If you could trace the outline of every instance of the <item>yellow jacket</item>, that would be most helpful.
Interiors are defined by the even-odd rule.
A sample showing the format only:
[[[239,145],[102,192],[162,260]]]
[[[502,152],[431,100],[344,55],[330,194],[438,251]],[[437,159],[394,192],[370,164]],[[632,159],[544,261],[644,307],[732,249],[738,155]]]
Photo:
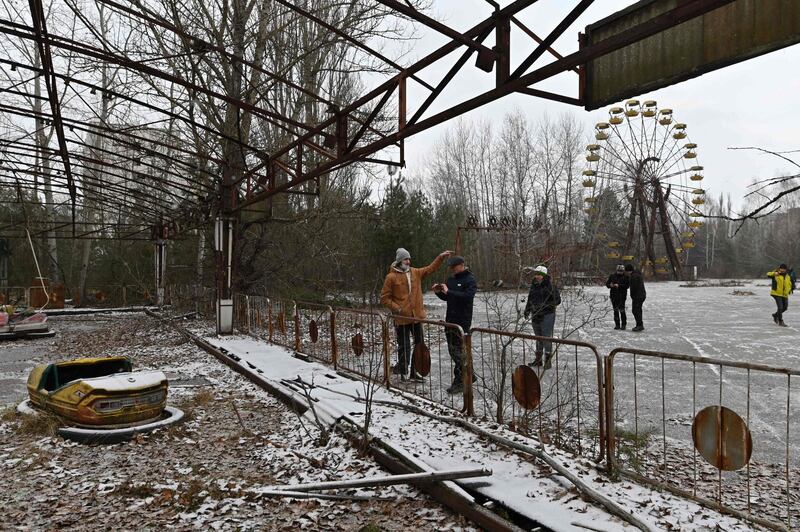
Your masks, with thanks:
[[[772,279],[770,295],[788,298],[793,288],[791,279],[788,273],[780,274],[776,271],[772,271],[765,274]]]
[[[392,264],[386,277],[381,293],[381,303],[395,315],[395,325],[404,325],[413,322],[410,320],[403,320],[400,316],[407,316],[422,319],[427,318],[424,310],[422,296],[422,280],[438,270],[445,257],[439,255],[430,265],[422,268],[410,268],[408,272],[404,272]]]

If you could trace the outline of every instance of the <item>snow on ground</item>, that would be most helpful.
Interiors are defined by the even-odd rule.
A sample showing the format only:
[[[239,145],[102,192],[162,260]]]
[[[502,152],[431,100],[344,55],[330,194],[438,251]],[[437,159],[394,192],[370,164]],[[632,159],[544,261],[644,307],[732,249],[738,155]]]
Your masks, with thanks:
[[[583,501],[564,479],[536,460],[509,451],[480,438],[468,430],[389,406],[375,405],[371,432],[374,436],[402,450],[426,468],[433,470],[458,467],[481,466],[494,470],[491,477],[456,481],[459,485],[484,495],[554,530],[586,530],[581,524],[589,524],[599,530],[614,530],[628,528],[626,524],[597,507]],[[240,364],[245,370],[255,372],[290,393],[300,396],[292,381],[299,378],[304,382],[314,384],[312,395],[317,401],[314,406],[329,423],[343,416],[357,423],[365,408],[352,397],[364,394],[363,383],[342,377],[323,365],[294,358],[288,350],[244,337],[211,337],[207,341],[241,358]],[[629,511],[658,529],[703,530],[751,530],[750,526],[687,501],[626,482],[610,483],[586,460],[577,460],[547,445],[546,450],[593,487],[614,499]],[[408,401],[407,397],[381,388],[375,399],[398,402]],[[485,425],[510,438],[534,443],[496,425]],[[432,411],[453,414],[429,403],[417,403]]]
[[[311,423],[300,429],[297,416],[283,404],[171,330],[142,315],[53,319],[59,334],[55,338],[0,345],[0,367],[7,380],[15,380],[16,386],[1,386],[0,402],[12,407],[25,396],[24,382],[31,367],[36,363],[80,356],[108,354],[131,356],[136,369],[160,369],[170,376],[169,403],[186,411],[186,422],[118,444],[94,446],[77,444],[53,435],[53,425],[17,417],[11,407],[0,414],[0,475],[6,488],[0,491],[0,530],[37,530],[59,528],[74,530],[160,530],[357,530],[369,526],[379,530],[406,530],[412,522],[419,528],[443,530],[473,530],[466,521],[412,488],[403,486],[357,491],[377,499],[366,501],[327,501],[265,498],[258,493],[267,485],[358,478],[387,475],[372,459],[359,456],[345,439],[335,434],[325,445],[318,441],[320,433]],[[16,360],[5,357],[13,350]]]

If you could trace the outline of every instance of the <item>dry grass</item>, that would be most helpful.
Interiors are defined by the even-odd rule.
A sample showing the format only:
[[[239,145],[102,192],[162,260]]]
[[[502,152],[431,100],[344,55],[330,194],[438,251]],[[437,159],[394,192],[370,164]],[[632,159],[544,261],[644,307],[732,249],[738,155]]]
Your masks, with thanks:
[[[10,406],[0,410],[0,421],[5,422],[12,422],[17,420],[17,412],[15,406]]]
[[[34,436],[42,436],[51,437],[56,435],[61,424],[60,420],[55,416],[51,414],[38,411],[36,415],[26,415],[20,416],[17,433]]]

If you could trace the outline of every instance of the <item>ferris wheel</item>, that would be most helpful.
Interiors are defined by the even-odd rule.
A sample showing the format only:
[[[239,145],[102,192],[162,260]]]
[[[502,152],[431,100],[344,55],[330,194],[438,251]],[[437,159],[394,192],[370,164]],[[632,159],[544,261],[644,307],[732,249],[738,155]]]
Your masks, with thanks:
[[[670,108],[659,108],[656,101],[628,100],[623,107],[610,107],[608,120],[595,125],[595,142],[587,146],[586,160],[588,167],[583,173],[585,211],[588,216],[588,226],[605,259],[638,264],[645,273],[680,279],[689,250],[695,247],[694,239],[697,230],[703,226],[703,207],[706,201],[706,190],[702,188],[703,168],[697,161],[697,145],[688,139],[686,123],[676,121]]]

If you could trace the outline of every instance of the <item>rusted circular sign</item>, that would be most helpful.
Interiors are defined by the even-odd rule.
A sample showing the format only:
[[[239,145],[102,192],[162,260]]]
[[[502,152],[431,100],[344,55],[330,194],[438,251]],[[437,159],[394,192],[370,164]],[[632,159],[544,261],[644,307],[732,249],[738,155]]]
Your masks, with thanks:
[[[356,333],[351,340],[351,346],[355,355],[360,357],[364,351],[364,341],[362,333]]]
[[[706,407],[696,415],[692,427],[692,436],[695,447],[704,459],[719,469],[727,471],[739,470],[749,462],[752,452],[752,440],[750,431],[743,419],[735,412],[729,408],[714,405]]]
[[[414,370],[420,375],[424,377],[429,375],[431,367],[430,349],[423,343],[415,345],[413,356]]]
[[[319,338],[318,326],[315,320],[311,320],[309,323],[309,333],[310,339],[312,343],[316,343]]]
[[[537,408],[541,400],[541,388],[540,381],[534,370],[530,367],[526,365],[520,365],[515,370],[512,376],[512,392],[517,402],[524,408],[530,410]]]

